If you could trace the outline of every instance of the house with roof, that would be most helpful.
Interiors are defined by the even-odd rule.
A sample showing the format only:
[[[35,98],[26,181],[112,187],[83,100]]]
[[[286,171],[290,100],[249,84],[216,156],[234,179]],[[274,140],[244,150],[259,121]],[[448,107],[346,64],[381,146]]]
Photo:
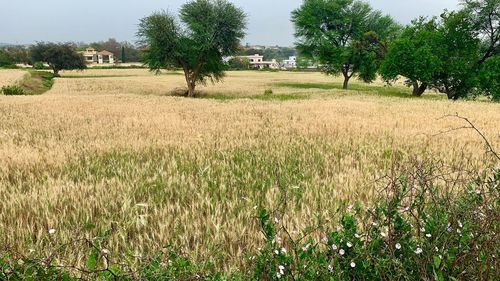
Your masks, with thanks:
[[[114,54],[110,52],[105,50],[101,51],[97,51],[93,48],[88,48],[81,54],[84,56],[85,60],[88,64],[114,64],[115,62],[114,58]]]
[[[266,61],[264,60],[264,56],[257,54],[253,54],[255,55],[247,56],[239,56],[239,58],[245,58],[249,60],[250,67],[253,68],[261,69],[268,68],[275,69],[279,69],[279,63],[274,59],[270,61]]]

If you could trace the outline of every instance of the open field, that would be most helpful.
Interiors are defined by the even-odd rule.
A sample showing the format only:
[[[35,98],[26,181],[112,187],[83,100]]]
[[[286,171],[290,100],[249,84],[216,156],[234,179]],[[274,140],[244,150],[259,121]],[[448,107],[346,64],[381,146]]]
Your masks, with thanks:
[[[3,86],[14,84],[19,81],[23,79],[23,77],[27,74],[25,71],[19,70],[4,70],[0,69],[0,88]]]
[[[89,70],[82,72],[63,72],[49,92],[38,96],[0,96],[0,238],[20,251],[31,249],[39,252],[77,237],[107,236],[106,248],[115,254],[123,253],[152,254],[164,245],[172,245],[198,260],[213,259],[218,266],[233,267],[239,263],[243,252],[257,247],[260,236],[254,206],[276,207],[281,189],[289,192],[287,223],[294,232],[312,224],[320,217],[327,221],[333,219],[337,208],[356,201],[369,202],[375,193],[375,180],[387,173],[394,161],[409,162],[413,158],[438,158],[450,166],[467,165],[481,170],[497,164],[486,155],[483,141],[472,130],[460,130],[443,134],[439,133],[465,124],[454,118],[438,119],[445,115],[458,113],[471,119],[496,148],[500,147],[500,104],[462,101],[452,102],[437,94],[428,94],[421,99],[406,97],[410,91],[405,87],[386,88],[380,83],[370,86],[354,82],[352,91],[340,91],[341,80],[316,73],[269,72],[230,72],[224,83],[200,87],[202,100],[168,96],[172,91],[184,85],[182,75],[170,72],[156,77],[146,70]],[[0,87],[24,76],[18,71],[0,71]],[[77,249],[67,248],[63,254],[67,257],[82,258]],[[51,228],[57,230],[53,236],[47,233]],[[270,88],[274,94],[263,95]]]

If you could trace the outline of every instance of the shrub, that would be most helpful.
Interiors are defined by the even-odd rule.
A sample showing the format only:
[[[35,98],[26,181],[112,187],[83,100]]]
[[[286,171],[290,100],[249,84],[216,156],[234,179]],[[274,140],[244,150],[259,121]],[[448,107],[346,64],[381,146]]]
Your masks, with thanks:
[[[28,94],[24,91],[24,89],[19,86],[15,85],[10,85],[12,86],[4,86],[1,88],[1,92],[5,95],[24,95]]]
[[[271,89],[267,89],[264,91],[264,95],[272,95],[273,94],[273,90]]]
[[[33,68],[38,70],[49,69],[51,68],[45,66],[43,62],[37,62],[33,64]]]
[[[251,278],[255,280],[260,279],[268,279],[272,275],[275,279],[290,280],[493,280],[500,275],[498,243],[499,239],[500,223],[496,218],[500,217],[500,169],[495,170],[489,175],[483,175],[471,182],[467,183],[454,179],[443,180],[446,175],[435,173],[432,166],[418,165],[411,170],[401,174],[396,174],[388,180],[388,184],[373,207],[364,209],[359,205],[349,206],[342,215],[338,226],[333,230],[326,230],[319,242],[313,238],[320,232],[310,233],[294,238],[290,236],[284,225],[275,222],[266,210],[261,209],[258,214],[266,242],[261,251],[251,258]],[[456,191],[451,187],[459,183],[465,188]]]

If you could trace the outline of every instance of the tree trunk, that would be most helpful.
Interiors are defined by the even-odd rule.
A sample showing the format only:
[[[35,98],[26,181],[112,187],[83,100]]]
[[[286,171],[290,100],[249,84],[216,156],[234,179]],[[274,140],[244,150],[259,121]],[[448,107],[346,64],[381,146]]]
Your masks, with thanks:
[[[346,90],[348,89],[348,84],[351,77],[346,73],[343,74],[344,76],[343,89]]]
[[[57,69],[54,68],[53,71],[55,76],[59,76],[59,71],[61,70]]]
[[[413,84],[413,96],[419,97],[424,93],[428,86],[428,84],[426,83],[421,83],[423,84],[419,85],[418,81],[414,81]]]
[[[196,88],[195,82],[188,82],[188,86],[187,97],[194,97],[195,95],[195,86]]]

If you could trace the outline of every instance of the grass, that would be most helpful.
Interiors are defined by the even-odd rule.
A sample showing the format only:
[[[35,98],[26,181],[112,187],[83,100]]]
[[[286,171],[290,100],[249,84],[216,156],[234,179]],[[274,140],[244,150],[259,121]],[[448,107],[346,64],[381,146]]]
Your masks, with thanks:
[[[355,91],[365,93],[373,93],[381,96],[410,98],[412,97],[411,92],[408,88],[404,88],[400,86],[396,87],[382,86],[373,86],[365,84],[351,83],[347,91]],[[275,86],[280,87],[292,88],[301,89],[314,89],[331,90],[335,89],[340,90],[344,89],[342,83],[314,83],[292,82],[283,82],[279,83],[276,83]]]
[[[283,221],[294,235],[319,219],[334,221],[339,208],[356,201],[368,203],[377,195],[372,183],[389,172],[394,162],[404,164],[414,157],[440,159],[445,166],[458,167],[467,164],[479,172],[498,164],[486,156],[483,141],[472,131],[460,130],[445,134],[439,133],[465,125],[452,118],[438,119],[444,115],[458,113],[471,119],[495,147],[499,147],[500,104],[440,100],[395,98],[361,90],[353,94],[335,89],[288,87],[294,83],[325,85],[339,82],[317,73],[230,72],[224,83],[199,88],[207,98],[189,99],[163,95],[185,83],[180,75],[154,76],[146,70],[87,70],[80,75],[114,76],[131,75],[126,77],[56,79],[52,89],[44,95],[14,98],[0,96],[0,235],[3,243],[20,252],[34,251],[42,255],[50,255],[53,248],[61,246],[77,237],[105,237],[103,244],[114,256],[147,256],[169,245],[196,262],[211,262],[215,267],[227,270],[236,268],[249,250],[256,250],[262,237],[254,208],[259,205],[273,211],[278,205],[280,188],[290,191],[289,210]],[[85,263],[79,248],[68,247],[57,256]],[[8,74],[10,82],[19,74]],[[48,229],[56,229],[56,234],[49,235]],[[231,102],[218,102],[211,99],[223,99]]]
[[[20,91],[22,91],[23,95],[39,95],[44,93],[51,89],[53,85],[53,80],[55,76],[51,72],[39,71],[28,71],[23,77],[23,78],[18,80],[13,83],[18,86]]]
[[[309,98],[309,95],[300,93],[288,94],[283,93],[281,94],[267,94],[265,93],[261,95],[239,96],[233,96],[220,93],[199,93],[195,98],[206,99],[210,99],[222,101],[241,99],[259,100],[266,101],[282,101],[301,100]]]

